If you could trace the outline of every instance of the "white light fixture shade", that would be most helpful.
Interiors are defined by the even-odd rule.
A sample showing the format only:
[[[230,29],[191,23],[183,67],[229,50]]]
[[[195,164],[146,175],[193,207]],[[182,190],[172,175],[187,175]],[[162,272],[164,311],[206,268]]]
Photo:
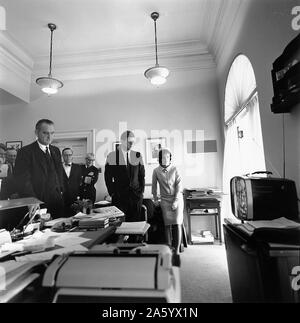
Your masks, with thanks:
[[[165,67],[161,66],[160,67],[158,62],[157,43],[157,37],[156,22],[159,17],[159,13],[157,12],[152,12],[151,14],[151,18],[152,18],[154,22],[155,38],[155,56],[156,62],[155,66],[148,69],[144,72],[144,76],[148,79],[150,80],[151,84],[158,86],[164,84],[169,74],[169,70]]]
[[[41,77],[36,80],[36,83],[40,86],[42,91],[48,95],[57,93],[59,88],[63,87],[63,83],[60,81],[51,77]]]
[[[42,77],[36,79],[36,83],[40,86],[42,91],[47,94],[49,95],[57,93],[59,88],[63,87],[63,83],[60,81],[56,79],[52,78],[52,58],[53,38],[53,31],[56,30],[57,26],[52,23],[48,23],[48,29],[49,27],[51,33],[50,40],[50,52],[49,59],[50,57],[49,71],[48,76]]]
[[[169,70],[166,67],[160,66],[157,65],[148,69],[144,72],[145,77],[149,79],[152,85],[161,85],[165,83],[167,78],[169,74]]]

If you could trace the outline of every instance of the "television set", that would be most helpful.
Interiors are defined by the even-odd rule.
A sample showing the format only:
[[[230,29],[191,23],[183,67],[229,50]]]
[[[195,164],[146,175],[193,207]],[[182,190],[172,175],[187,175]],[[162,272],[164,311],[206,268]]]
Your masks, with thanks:
[[[251,176],[234,176],[230,182],[231,204],[233,215],[241,220],[245,220],[249,221],[256,220],[270,220],[282,217],[299,222],[298,201],[295,182],[291,180],[287,179],[267,177]]]
[[[273,63],[272,75],[272,79],[274,95],[272,99],[271,109],[273,113],[285,113],[290,112],[292,108],[300,102],[300,34],[298,34],[286,47],[283,52]]]

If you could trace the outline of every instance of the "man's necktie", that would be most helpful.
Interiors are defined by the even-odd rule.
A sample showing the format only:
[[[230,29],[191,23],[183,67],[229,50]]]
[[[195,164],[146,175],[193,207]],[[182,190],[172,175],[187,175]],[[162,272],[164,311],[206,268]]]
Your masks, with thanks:
[[[48,165],[50,165],[51,161],[51,157],[50,154],[49,149],[47,146],[45,151],[46,155],[46,160]]]
[[[127,166],[127,171],[130,177],[130,167],[129,154],[129,150],[126,155],[127,156],[127,160],[126,161],[127,163],[126,168]]]
[[[13,172],[13,169],[11,164],[8,164],[8,169],[7,176],[11,176]]]

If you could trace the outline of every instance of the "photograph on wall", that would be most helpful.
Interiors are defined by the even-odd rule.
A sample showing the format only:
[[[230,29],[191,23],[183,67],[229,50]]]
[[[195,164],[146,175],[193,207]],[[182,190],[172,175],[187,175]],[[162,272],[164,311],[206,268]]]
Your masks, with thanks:
[[[22,148],[22,141],[9,141],[7,142],[6,143],[6,147],[7,149],[11,149],[20,150],[18,149]]]
[[[146,160],[147,164],[157,164],[158,162],[158,156],[159,150],[166,147],[166,138],[162,137],[158,138],[147,138],[146,141]]]

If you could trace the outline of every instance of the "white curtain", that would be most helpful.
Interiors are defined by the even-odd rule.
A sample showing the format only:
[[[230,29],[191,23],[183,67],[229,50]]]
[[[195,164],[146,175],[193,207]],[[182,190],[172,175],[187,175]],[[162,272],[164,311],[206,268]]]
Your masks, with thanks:
[[[237,169],[241,174],[245,174],[250,173],[257,171],[264,171],[266,170],[264,153],[260,119],[259,110],[259,106],[258,99],[256,94],[249,102],[241,114],[238,115],[236,122],[239,128],[242,132],[242,138],[238,138],[239,144],[239,151],[241,159],[241,165]]]
[[[235,176],[242,175],[253,172],[266,170],[259,109],[259,103],[256,88],[256,84],[254,72],[251,64],[246,56],[240,55],[234,61],[228,75],[225,93],[225,111],[224,116],[225,122],[225,142],[223,172],[223,191],[224,195],[222,203],[222,217],[232,217],[230,198],[230,179]]]
[[[228,120],[238,112],[248,99],[251,94],[256,88],[256,83],[254,71],[252,67],[251,63],[248,58],[244,55],[240,55],[236,57],[231,66],[228,74],[225,91],[225,108],[224,119],[227,124]]]

